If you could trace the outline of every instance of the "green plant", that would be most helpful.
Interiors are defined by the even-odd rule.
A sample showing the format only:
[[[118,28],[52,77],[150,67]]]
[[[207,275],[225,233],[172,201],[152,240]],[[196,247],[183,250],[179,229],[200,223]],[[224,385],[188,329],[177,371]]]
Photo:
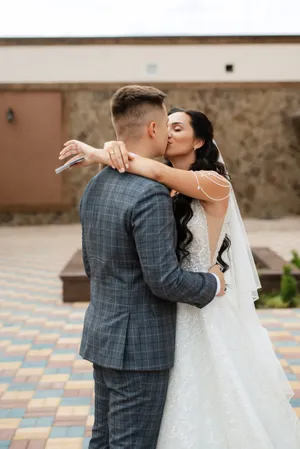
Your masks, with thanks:
[[[267,299],[265,303],[266,307],[269,308],[285,308],[289,307],[288,304],[284,302],[281,296],[278,295]]]
[[[297,293],[297,282],[295,278],[292,274],[292,269],[291,265],[285,265],[283,268],[283,273],[281,277],[280,294],[279,292],[265,293],[260,293],[259,298],[255,303],[255,307],[258,309],[277,308],[300,307],[300,294]],[[293,252],[293,256],[298,256],[296,252]]]
[[[281,278],[280,293],[282,300],[287,306],[288,307],[296,307],[298,302],[297,299],[297,282],[295,278],[291,273],[291,266],[286,264],[283,268],[283,274]]]
[[[296,250],[292,250],[292,256],[293,256],[291,260],[291,264],[295,265],[296,267],[300,269],[300,257],[297,251]]]
[[[288,306],[283,301],[281,297],[277,291],[277,293],[273,292],[275,293],[262,293],[259,295],[259,299],[255,302],[255,307],[258,309],[280,308],[287,308]]]

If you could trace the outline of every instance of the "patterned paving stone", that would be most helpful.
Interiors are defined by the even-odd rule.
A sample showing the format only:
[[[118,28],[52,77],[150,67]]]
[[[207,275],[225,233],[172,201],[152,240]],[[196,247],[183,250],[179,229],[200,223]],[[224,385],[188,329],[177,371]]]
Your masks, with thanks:
[[[87,449],[93,421],[93,380],[91,364],[81,359],[78,355],[83,319],[87,303],[63,305],[61,298],[61,283],[57,275],[69,258],[80,245],[80,235],[77,227],[52,226],[42,228],[0,230],[0,449]],[[300,310],[284,310],[260,311],[259,315],[262,322],[269,332],[277,355],[285,370],[295,393],[291,403],[300,417]]]

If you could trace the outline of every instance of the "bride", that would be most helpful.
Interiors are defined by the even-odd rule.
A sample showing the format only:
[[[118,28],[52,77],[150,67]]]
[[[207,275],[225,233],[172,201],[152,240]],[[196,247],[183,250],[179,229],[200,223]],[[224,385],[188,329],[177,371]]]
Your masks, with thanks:
[[[283,370],[274,352],[266,330],[262,327],[256,313],[254,302],[258,297],[257,290],[260,286],[248,241],[226,168],[213,138],[213,128],[207,117],[199,111],[175,109],[169,113],[169,140],[166,152],[167,165],[129,153],[123,142],[110,142],[104,145],[104,150],[98,150],[78,141],[68,141],[59,158],[84,156],[83,166],[99,163],[109,165],[122,173],[126,171],[153,179],[169,187],[172,195],[178,234],[178,256],[184,268],[191,271],[207,271],[215,262],[219,263],[225,273],[226,285],[226,301],[213,300],[204,310],[181,303],[177,305],[177,322],[175,364],[172,370],[157,449],[300,449],[300,423],[288,401],[293,394]]]

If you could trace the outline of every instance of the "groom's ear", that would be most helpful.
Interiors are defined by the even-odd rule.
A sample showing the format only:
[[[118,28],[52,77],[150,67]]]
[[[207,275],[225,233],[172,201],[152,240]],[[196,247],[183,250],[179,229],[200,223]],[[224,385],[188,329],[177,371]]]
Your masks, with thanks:
[[[157,130],[156,123],[157,122],[153,121],[149,123],[148,128],[148,134],[152,139],[156,139]]]

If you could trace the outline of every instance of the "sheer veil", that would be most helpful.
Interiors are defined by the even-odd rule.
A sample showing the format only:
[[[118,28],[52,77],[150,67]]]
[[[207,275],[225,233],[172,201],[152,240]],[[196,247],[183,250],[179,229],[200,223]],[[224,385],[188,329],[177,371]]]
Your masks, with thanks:
[[[264,378],[267,377],[271,382],[275,382],[284,392],[290,399],[294,394],[285,373],[274,352],[268,333],[261,324],[256,311],[254,303],[259,297],[258,291],[261,287],[261,285],[249,242],[233,189],[232,189],[229,202],[227,233],[231,241],[231,245],[227,253],[228,261],[230,268],[225,274],[225,281],[236,310],[239,315],[248,336],[248,342],[250,342],[249,351],[256,350],[258,368]],[[214,142],[219,151],[219,161],[225,164],[222,155],[215,141]]]

